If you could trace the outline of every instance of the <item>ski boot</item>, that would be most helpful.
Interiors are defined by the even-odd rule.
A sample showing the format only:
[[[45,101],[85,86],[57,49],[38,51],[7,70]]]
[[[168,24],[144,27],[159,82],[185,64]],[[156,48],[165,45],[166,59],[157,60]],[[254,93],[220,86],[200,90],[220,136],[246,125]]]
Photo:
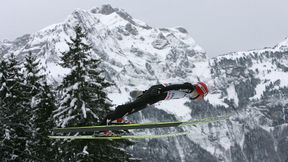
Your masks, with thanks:
[[[115,136],[117,135],[110,130],[106,130],[108,131],[102,131],[95,134],[94,135],[94,136],[98,136],[103,137],[101,136],[106,137]]]
[[[134,123],[124,118],[117,118],[117,119],[110,122],[109,124],[132,124]]]

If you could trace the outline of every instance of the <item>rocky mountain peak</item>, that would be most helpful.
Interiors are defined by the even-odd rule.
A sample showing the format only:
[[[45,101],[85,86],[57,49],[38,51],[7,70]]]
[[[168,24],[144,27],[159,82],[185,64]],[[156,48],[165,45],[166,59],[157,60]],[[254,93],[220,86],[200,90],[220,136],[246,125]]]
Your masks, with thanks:
[[[114,13],[121,17],[123,19],[127,21],[136,26],[138,26],[146,29],[150,29],[153,28],[149,26],[145,23],[135,19],[129,14],[124,10],[122,9],[117,8],[113,8],[111,5],[107,4],[108,5],[103,5],[100,7],[98,7],[91,9],[91,13],[95,14],[110,15]]]
[[[102,7],[98,8],[99,7],[92,9],[91,8],[91,12],[95,14],[98,13],[105,15],[108,15],[119,10],[120,9],[114,8],[110,5],[108,4],[106,5],[102,5]]]
[[[164,28],[160,29],[150,27],[143,22],[134,18],[123,10],[114,8],[110,5],[103,5],[102,7],[92,9],[90,12],[85,10],[79,9],[75,10],[63,23],[54,24],[28,36],[24,36],[10,44],[7,44],[0,49],[4,54],[13,53],[22,57],[30,51],[41,58],[43,63],[47,65],[47,69],[52,73],[57,76],[60,70],[54,71],[55,67],[61,56],[61,53],[68,49],[66,41],[69,41],[70,37],[74,35],[73,28],[76,25],[80,25],[87,34],[87,41],[92,47],[95,57],[100,57],[103,61],[103,65],[107,70],[108,77],[122,84],[146,84],[148,85],[153,84],[159,80],[176,80],[195,79],[197,75],[205,75],[192,69],[206,69],[201,66],[208,66],[208,63],[205,52],[194,40],[185,29],[181,27],[175,28]],[[138,83],[138,79],[145,77],[152,82],[148,84],[143,80]],[[10,48],[15,45],[19,48]],[[127,79],[128,75],[132,78]],[[204,70],[207,72],[210,70]]]

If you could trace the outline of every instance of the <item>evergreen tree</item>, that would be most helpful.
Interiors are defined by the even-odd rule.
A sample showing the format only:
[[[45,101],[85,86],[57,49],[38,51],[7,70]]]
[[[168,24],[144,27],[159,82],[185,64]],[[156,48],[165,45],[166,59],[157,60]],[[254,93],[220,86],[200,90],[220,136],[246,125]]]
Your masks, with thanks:
[[[2,161],[50,161],[53,156],[54,157],[56,150],[53,142],[46,137],[51,133],[52,127],[54,127],[52,117],[52,111],[55,110],[55,101],[48,85],[44,82],[45,80],[44,76],[40,74],[39,61],[29,53],[29,55],[25,58],[23,70],[21,69],[16,60],[15,56],[13,54],[6,62],[5,60],[1,61],[0,70],[0,81],[1,85],[0,90],[0,100],[1,104],[0,113],[0,122],[1,126],[0,139],[0,157]]]
[[[37,61],[36,57],[30,52],[25,58],[24,67],[23,69],[25,81],[24,84],[24,88],[22,92],[25,96],[25,103],[26,107],[32,115],[29,121],[30,129],[31,136],[29,136],[30,140],[28,142],[27,146],[31,154],[43,160],[48,161],[52,160],[52,158],[57,150],[53,145],[52,141],[47,138],[48,135],[51,135],[52,128],[56,126],[55,125],[52,116],[53,111],[56,109],[54,96],[51,91],[51,87],[47,85],[45,76],[40,74],[42,69],[41,68],[40,61]]]
[[[71,73],[64,78],[62,84],[59,88],[64,93],[60,103],[60,106],[55,115],[59,125],[63,127],[68,126],[72,126],[95,125],[102,118],[112,110],[109,109],[111,105],[108,99],[107,95],[104,91],[104,89],[111,85],[101,76],[99,68],[100,61],[92,58],[90,50],[92,48],[84,42],[86,35],[78,25],[75,29],[76,37],[71,39],[71,43],[68,43],[69,49],[67,52],[63,53],[62,61],[62,66],[71,69]],[[128,145],[129,141],[114,142],[116,141],[80,141],[75,140],[73,141],[64,141],[60,147],[62,154],[58,157],[63,161],[129,161],[130,156],[122,149]]]
[[[100,62],[100,61],[92,58],[90,53],[91,47],[82,42],[86,35],[82,32],[81,27],[77,26],[75,29],[76,34],[76,38],[70,38],[72,43],[67,42],[69,46],[69,51],[63,54],[62,61],[64,62],[61,64],[63,67],[72,69],[71,73],[65,77],[61,86],[64,93],[64,96],[60,104],[60,108],[57,115],[58,115],[60,119],[66,119],[59,123],[63,126],[73,126],[73,124],[81,125],[86,124],[95,124],[99,119],[99,114],[102,115],[101,117],[109,111],[110,111],[109,107],[112,105],[105,101],[109,100],[108,99],[104,90],[106,88],[111,84],[107,82],[100,75],[101,72],[97,68]]]
[[[23,76],[20,72],[20,68],[18,64],[14,55],[12,54],[9,58],[7,62],[2,60],[1,65],[1,82],[2,84],[0,89],[1,103],[1,121],[3,129],[1,129],[1,135],[0,139],[2,148],[1,146],[0,154],[1,160],[6,161],[12,160],[19,161],[28,161],[32,158],[29,151],[26,147],[29,135],[29,125],[28,120],[30,116],[22,101],[26,97],[22,94],[23,86]]]
[[[57,147],[57,142],[53,141],[52,140],[47,138],[48,136],[52,134],[52,129],[57,126],[56,125],[52,115],[54,113],[52,112],[56,110],[56,104],[55,106],[56,101],[53,94],[52,89],[47,83],[48,82],[44,82],[43,86],[39,95],[39,101],[35,107],[36,107],[35,112],[34,110],[35,115],[34,126],[36,129],[35,139],[37,139],[35,142],[34,149],[36,153],[35,157],[36,156],[44,160],[45,161],[56,161],[55,157],[58,152]]]
[[[4,115],[4,111],[6,108],[4,106],[4,101],[7,91],[6,85],[7,71],[7,62],[4,60],[3,59],[0,63],[0,106],[1,104],[0,109],[0,159],[4,159],[4,151],[5,153],[4,145],[3,141],[5,136],[5,127],[4,122],[5,124]]]

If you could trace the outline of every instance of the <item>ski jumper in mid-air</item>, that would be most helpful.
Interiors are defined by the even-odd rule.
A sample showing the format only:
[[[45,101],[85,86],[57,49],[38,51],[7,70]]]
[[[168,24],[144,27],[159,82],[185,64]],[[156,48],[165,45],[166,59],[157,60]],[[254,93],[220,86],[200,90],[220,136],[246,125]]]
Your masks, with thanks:
[[[139,111],[145,108],[149,105],[151,105],[163,100],[177,99],[187,97],[191,99],[192,100],[198,101],[202,101],[204,98],[208,93],[208,89],[206,84],[202,82],[199,82],[195,84],[188,83],[178,84],[163,84],[155,85],[144,91],[133,91],[137,94],[131,94],[131,96],[137,96],[137,98],[132,102],[117,106],[113,112],[109,114],[101,121],[101,125],[105,125],[113,123],[126,123],[126,121],[123,117]]]

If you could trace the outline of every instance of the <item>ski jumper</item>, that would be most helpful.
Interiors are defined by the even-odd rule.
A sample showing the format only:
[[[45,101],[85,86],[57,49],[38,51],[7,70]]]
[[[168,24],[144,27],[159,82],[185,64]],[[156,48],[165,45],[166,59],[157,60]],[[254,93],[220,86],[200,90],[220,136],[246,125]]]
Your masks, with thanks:
[[[149,105],[151,105],[160,101],[163,100],[177,99],[185,97],[191,97],[191,93],[196,89],[195,86],[190,83],[185,83],[183,84],[163,84],[155,85],[149,88],[149,89],[145,91],[144,90],[142,95],[138,97],[132,102],[117,106],[113,112],[107,115],[107,116],[102,123],[103,124],[107,124],[107,120],[110,121],[116,120],[118,118],[122,118],[123,116],[131,114],[139,111],[143,109]]]

